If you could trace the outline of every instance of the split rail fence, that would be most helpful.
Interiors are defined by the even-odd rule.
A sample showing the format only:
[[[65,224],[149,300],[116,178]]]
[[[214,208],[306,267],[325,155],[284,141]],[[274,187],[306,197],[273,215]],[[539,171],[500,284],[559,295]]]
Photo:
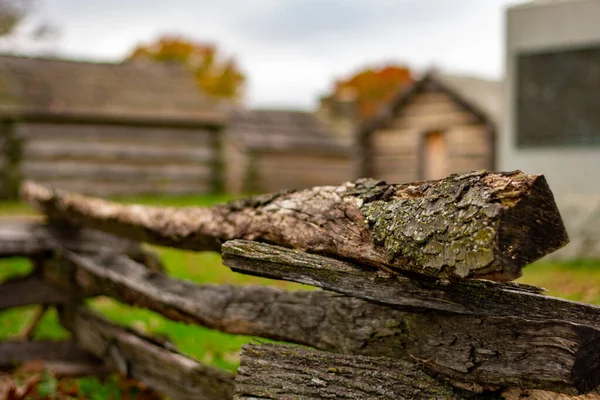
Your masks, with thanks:
[[[121,373],[175,399],[525,399],[598,398],[595,389],[600,383],[600,307],[546,296],[541,288],[510,282],[521,275],[521,268],[568,243],[568,237],[544,176],[515,173],[475,172],[434,181],[392,185],[372,180],[258,196],[208,208],[166,208],[125,205],[57,190],[31,182],[24,183],[20,194],[48,217],[44,222],[11,222],[0,225],[0,256],[28,256],[35,266],[33,274],[3,282],[0,287],[0,310],[27,305],[57,308],[61,324],[71,333],[71,340],[58,342],[10,341],[0,342],[0,365],[13,365],[33,359],[46,359],[62,365],[85,365]],[[148,308],[172,320],[196,324],[224,332],[272,339],[292,344],[248,344],[242,349],[240,366],[236,374],[203,364],[179,352],[170,342],[112,323],[87,307],[84,299],[100,295],[109,296],[127,304]],[[325,290],[287,291],[270,287],[199,284],[168,277],[156,255],[144,248],[141,242],[197,251],[220,251],[225,265],[237,272],[312,285]]]

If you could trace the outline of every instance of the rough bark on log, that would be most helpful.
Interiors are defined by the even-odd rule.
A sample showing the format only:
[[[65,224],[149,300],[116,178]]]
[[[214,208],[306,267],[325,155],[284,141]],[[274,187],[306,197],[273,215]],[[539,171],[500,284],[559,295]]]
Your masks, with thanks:
[[[535,320],[559,320],[596,327],[600,327],[600,307],[543,295],[544,289],[539,287],[515,283],[501,283],[483,280],[465,280],[450,284],[442,281],[423,281],[400,275],[391,275],[371,270],[367,267],[326,257],[266,244],[240,240],[226,242],[223,246],[223,262],[234,271],[253,275],[302,283],[391,306],[402,308],[435,310],[486,316],[514,316]]]
[[[595,393],[591,393],[575,396],[564,394],[547,391],[535,390],[524,390],[516,388],[512,388],[502,392],[502,399],[505,400],[600,400],[600,394]]]
[[[78,292],[75,290],[67,292],[47,284],[39,275],[31,275],[30,276],[8,280],[0,284],[0,311],[10,308],[36,304],[45,304],[49,305],[69,302],[79,296]]]
[[[80,228],[64,222],[54,221],[47,223],[32,222],[23,220],[13,220],[0,222],[0,257],[13,257],[17,256],[36,257],[46,254],[59,248],[65,248],[80,252],[109,252],[125,254],[155,270],[165,270],[159,259],[152,251],[144,249],[139,242],[134,241],[98,231]]]
[[[22,185],[22,197],[38,207],[49,216],[142,241],[194,250],[219,250],[223,241],[234,239],[256,240],[349,260],[386,269],[390,268],[444,278],[476,277],[497,280],[511,280],[519,276],[523,266],[565,245],[568,238],[551,192],[543,176],[526,174],[517,171],[508,173],[477,172],[434,181],[389,185],[382,181],[360,180],[354,183],[258,196],[208,208],[160,208],[135,205],[122,205],[48,188],[31,182]]]
[[[291,292],[257,286],[195,285],[189,282],[172,279],[163,274],[152,272],[123,256],[98,255],[84,257],[66,252],[54,267],[66,269],[55,276],[67,277],[62,284],[67,288],[74,284],[90,295],[102,293],[126,303],[142,306],[161,313],[170,319],[198,324],[225,332],[257,336],[307,345],[321,349],[341,353],[383,356],[399,359],[413,358],[423,360],[430,369],[456,381],[506,387],[516,385],[527,388],[540,388],[571,393],[589,390],[600,383],[600,367],[596,356],[600,343],[600,331],[586,326],[557,321],[534,321],[513,317],[486,317],[430,312],[424,313],[403,311],[324,291],[305,291]]]
[[[61,323],[72,333],[79,346],[94,355],[105,360],[107,364],[124,376],[138,380],[154,390],[176,399],[197,399],[215,400],[232,398],[234,375],[226,371],[204,365],[176,351],[172,345],[140,334],[107,321],[83,307],[68,307],[60,312]]]
[[[440,400],[473,398],[473,396],[429,375],[419,366],[409,362],[381,357],[372,357],[340,355],[298,347],[277,345],[245,345],[242,350],[240,366],[236,377],[234,399],[239,400],[263,399],[296,400],[321,399],[373,399],[406,400],[435,399]]]
[[[36,341],[26,342],[6,341],[0,342],[0,368],[11,368],[17,365],[25,362],[37,360],[58,361],[68,361],[92,363],[101,363],[100,359],[81,349],[75,342],[68,340],[62,341]]]

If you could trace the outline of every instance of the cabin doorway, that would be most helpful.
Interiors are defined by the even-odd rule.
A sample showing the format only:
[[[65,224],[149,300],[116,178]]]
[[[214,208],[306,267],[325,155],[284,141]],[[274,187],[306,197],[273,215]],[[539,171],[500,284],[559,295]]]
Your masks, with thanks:
[[[432,131],[424,134],[422,141],[422,150],[420,155],[421,165],[421,179],[426,180],[431,180],[444,178],[447,174],[447,145],[445,136],[442,131]]]

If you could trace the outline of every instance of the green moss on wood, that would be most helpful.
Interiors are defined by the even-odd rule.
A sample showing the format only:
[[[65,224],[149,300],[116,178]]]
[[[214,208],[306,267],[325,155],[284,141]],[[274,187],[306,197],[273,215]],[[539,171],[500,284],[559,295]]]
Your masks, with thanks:
[[[371,228],[371,238],[375,244],[384,246],[387,252],[390,264],[398,263],[398,259],[406,260],[405,268],[423,273],[423,268],[428,269],[438,276],[449,276],[455,274],[461,277],[466,277],[474,271],[484,270],[494,262],[494,248],[501,207],[497,204],[487,202],[490,197],[489,188],[479,183],[485,172],[478,172],[448,179],[435,186],[425,182],[411,190],[404,190],[401,195],[388,200],[375,200],[364,204],[361,210]]]

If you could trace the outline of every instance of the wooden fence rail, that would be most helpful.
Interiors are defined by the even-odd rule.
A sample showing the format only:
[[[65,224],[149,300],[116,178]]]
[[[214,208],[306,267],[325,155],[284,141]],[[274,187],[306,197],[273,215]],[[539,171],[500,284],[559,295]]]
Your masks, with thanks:
[[[0,225],[0,257],[27,256],[35,262],[32,274],[0,283],[0,310],[25,305],[42,305],[21,342],[0,342],[0,367],[40,357],[65,365],[86,365],[88,372],[112,370],[176,399],[301,399],[318,398],[363,399],[437,399],[530,398],[537,399],[600,398],[594,391],[600,384],[600,307],[545,296],[541,288],[511,282],[526,264],[564,245],[568,240],[551,194],[542,176],[513,173],[477,173],[397,186],[368,180],[338,186],[260,196],[209,208],[178,209],[125,206],[27,183],[21,193],[50,218],[44,222],[13,222]],[[237,375],[204,365],[178,352],[171,343],[112,323],[86,307],[83,299],[100,295],[109,296],[127,304],[148,308],[172,320],[199,325],[224,332],[272,339],[300,345],[246,345],[243,350]],[[139,242],[165,244],[186,249],[222,251],[224,264],[237,272],[304,283],[327,290],[289,291],[268,287],[198,284],[169,277],[155,254],[143,248]],[[48,343],[29,342],[30,332],[48,306],[57,308],[61,324],[72,334],[72,341]]]

